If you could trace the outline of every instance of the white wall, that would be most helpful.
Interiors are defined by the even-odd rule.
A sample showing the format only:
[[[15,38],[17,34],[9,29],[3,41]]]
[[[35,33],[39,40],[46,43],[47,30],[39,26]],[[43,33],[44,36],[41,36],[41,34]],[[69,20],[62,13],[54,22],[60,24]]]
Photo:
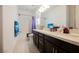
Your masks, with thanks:
[[[16,19],[16,17],[18,15],[18,10],[16,5],[15,6],[11,5],[9,6],[9,5],[3,5],[2,7],[0,7],[1,9],[0,9],[0,14],[2,15],[2,18],[1,18],[2,20],[0,20],[0,21],[2,21],[2,24],[0,23],[2,26],[0,26],[0,27],[2,27],[2,29],[0,29],[1,30],[3,29],[3,31],[2,31],[3,33],[0,34],[2,35],[2,40],[3,40],[3,43],[0,44],[1,47],[3,46],[3,52],[17,52],[17,50],[16,50],[18,46],[17,45],[18,42],[22,41],[22,40],[26,40],[26,34],[27,32],[31,32],[31,22],[32,22],[32,18],[28,16],[25,16],[27,14],[25,13],[25,15],[24,16],[19,16],[19,21],[20,21],[20,30],[21,31],[20,34],[17,37],[14,37],[14,21]],[[31,15],[31,13],[28,13],[29,15]],[[1,39],[0,42],[2,42]],[[25,44],[24,42],[23,44]],[[0,48],[1,50],[2,48]],[[28,29],[28,28],[30,28]],[[1,44],[3,44],[1,45]],[[1,13],[2,13],[2,14]],[[17,47],[16,46],[17,46]]]
[[[76,28],[76,21],[75,23],[76,19],[75,17],[76,17],[75,13],[76,11],[75,7],[76,9],[75,5],[70,5],[66,7],[68,7],[68,14],[67,14],[69,19],[68,20],[68,26],[71,27]]]
[[[76,8],[76,28],[78,28],[79,30],[79,5],[77,5]]]
[[[79,30],[79,5],[70,5],[69,8],[69,27],[78,28]]]
[[[27,11],[23,10],[25,11],[21,10],[18,10],[19,15],[20,14],[19,18],[20,16],[21,28],[25,34],[27,33],[31,33],[32,29],[32,17],[34,14],[26,10]]]
[[[2,48],[3,50],[2,43],[3,45],[2,36],[2,32],[3,34],[2,29],[2,6],[0,6],[0,52],[3,52]]]
[[[12,52],[15,44],[16,42],[19,38],[20,39],[20,37],[18,38],[17,39],[16,41],[16,38],[14,38],[14,22],[15,18],[17,15],[17,7],[15,6],[9,5],[11,6],[6,5],[6,7],[4,4],[3,9],[3,52]]]
[[[18,9],[18,13],[21,14],[30,16],[34,15],[34,12],[30,12],[26,10],[22,10]]]
[[[32,17],[28,16],[21,15],[19,16],[21,25],[21,31],[22,35],[24,38],[25,40],[26,38],[27,33],[31,33],[31,30],[32,26],[31,28],[32,22],[31,24],[32,20]]]
[[[79,5],[70,5],[69,8],[69,26],[74,28],[78,28],[79,30]]]
[[[43,16],[41,17],[44,17],[45,23],[46,26],[47,24],[48,23],[53,23],[57,26],[58,26],[62,25],[67,26],[67,18],[66,20],[67,16],[66,12],[67,12],[66,6],[56,6],[53,8],[49,7],[51,8],[49,9],[41,15]]]

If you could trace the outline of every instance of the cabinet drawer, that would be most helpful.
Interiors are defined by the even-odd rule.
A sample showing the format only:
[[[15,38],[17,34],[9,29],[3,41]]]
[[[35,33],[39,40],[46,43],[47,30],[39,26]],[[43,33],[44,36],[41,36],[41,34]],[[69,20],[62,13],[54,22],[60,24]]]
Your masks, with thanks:
[[[38,35],[38,32],[33,31],[33,35],[34,34]]]
[[[39,36],[41,37],[45,36],[41,33],[39,33]]]

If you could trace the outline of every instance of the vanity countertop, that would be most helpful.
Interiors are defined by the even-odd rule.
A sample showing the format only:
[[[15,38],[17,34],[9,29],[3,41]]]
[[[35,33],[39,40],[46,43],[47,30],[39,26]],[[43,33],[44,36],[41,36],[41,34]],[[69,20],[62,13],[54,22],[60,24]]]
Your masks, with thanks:
[[[58,32],[52,32],[44,30],[34,29],[34,31],[36,31],[40,33],[42,33],[49,36],[54,37],[66,42],[79,46],[79,36],[78,35],[76,36],[77,35],[66,34]]]

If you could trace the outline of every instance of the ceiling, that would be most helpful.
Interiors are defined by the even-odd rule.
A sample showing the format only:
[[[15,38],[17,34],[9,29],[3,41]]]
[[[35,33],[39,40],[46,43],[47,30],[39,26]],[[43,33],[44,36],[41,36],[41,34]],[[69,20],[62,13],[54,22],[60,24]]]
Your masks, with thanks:
[[[42,5],[18,5],[18,10],[19,10],[21,14],[29,15],[35,15],[38,10],[41,6]],[[56,6],[57,5],[50,5],[50,8],[49,9],[45,11],[46,12],[41,15],[43,15],[47,13],[48,12],[49,14],[49,11],[54,9]],[[23,14],[22,12],[23,10]],[[25,11],[25,12],[24,13],[24,11]],[[27,11],[27,14],[26,13]]]
[[[18,10],[22,10],[32,12],[36,12],[40,7],[40,5],[19,5],[18,8]]]

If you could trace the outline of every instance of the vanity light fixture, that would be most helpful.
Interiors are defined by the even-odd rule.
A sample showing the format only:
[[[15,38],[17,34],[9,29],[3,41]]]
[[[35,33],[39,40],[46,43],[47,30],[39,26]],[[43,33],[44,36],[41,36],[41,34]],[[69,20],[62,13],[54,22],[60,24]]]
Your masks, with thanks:
[[[42,13],[51,6],[47,5],[42,5],[39,9],[38,11],[41,13]]]

